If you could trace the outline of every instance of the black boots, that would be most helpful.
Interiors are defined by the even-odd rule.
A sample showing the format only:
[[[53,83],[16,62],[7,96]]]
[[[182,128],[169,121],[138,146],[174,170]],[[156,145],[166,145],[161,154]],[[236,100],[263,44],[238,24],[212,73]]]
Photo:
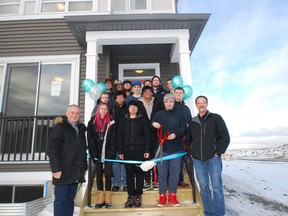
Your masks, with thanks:
[[[129,195],[127,200],[125,204],[125,208],[132,208],[133,206],[137,207],[141,207],[142,205],[142,195],[132,196]]]
[[[141,195],[137,195],[136,197],[135,195],[135,199],[134,206],[137,207],[141,207],[142,205],[142,196]]]
[[[135,201],[135,196],[131,196],[129,195],[127,200],[125,204],[125,208],[132,208]]]

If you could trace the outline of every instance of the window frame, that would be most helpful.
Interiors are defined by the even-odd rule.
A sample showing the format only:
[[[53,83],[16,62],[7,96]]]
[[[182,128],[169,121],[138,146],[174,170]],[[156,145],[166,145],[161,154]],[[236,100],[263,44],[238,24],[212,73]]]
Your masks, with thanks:
[[[144,76],[138,75],[140,76],[134,77],[124,76],[124,70],[127,69],[154,69],[155,71],[154,77],[155,75],[160,77],[160,63],[136,63],[134,64],[119,64],[118,67],[118,74],[119,80],[126,80],[124,79],[133,80],[138,79],[142,80],[151,79],[151,76]]]

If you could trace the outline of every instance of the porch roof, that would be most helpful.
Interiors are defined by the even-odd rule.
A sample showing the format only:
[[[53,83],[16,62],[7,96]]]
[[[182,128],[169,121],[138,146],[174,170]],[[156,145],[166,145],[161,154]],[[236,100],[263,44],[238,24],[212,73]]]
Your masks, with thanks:
[[[196,45],[199,38],[211,14],[122,14],[120,15],[94,15],[78,16],[68,15],[64,17],[65,20],[69,26],[76,39],[81,46],[85,47],[87,46],[85,38],[86,36],[86,31],[111,31],[146,30],[163,30],[188,29],[190,37],[189,42],[189,48],[191,53]],[[159,53],[160,50],[162,50],[164,55],[171,51],[171,44],[167,44],[165,45],[161,44],[157,45],[145,45],[151,52],[151,47]],[[133,46],[129,45],[127,50],[127,45],[123,45],[123,49],[125,46],[125,55],[133,54]],[[119,49],[115,47],[117,50],[118,55],[122,55],[119,51]],[[137,50],[141,50],[145,53],[145,49],[135,49]]]

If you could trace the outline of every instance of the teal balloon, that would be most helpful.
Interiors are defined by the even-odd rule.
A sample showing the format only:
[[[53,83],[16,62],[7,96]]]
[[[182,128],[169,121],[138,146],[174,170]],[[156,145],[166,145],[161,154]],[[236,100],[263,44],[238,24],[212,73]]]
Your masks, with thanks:
[[[105,83],[104,82],[100,82],[96,84],[100,89],[102,93],[105,93],[107,91],[107,87]]]
[[[186,85],[182,87],[184,90],[184,95],[183,100],[187,100],[188,99],[192,96],[193,92],[193,90],[191,86],[187,85]]]
[[[82,86],[83,90],[87,93],[89,93],[91,88],[95,85],[94,81],[90,79],[85,79],[84,81],[83,79]]]
[[[95,85],[90,89],[89,94],[90,98],[95,101],[97,101],[100,97],[102,93],[100,88],[96,85]]]
[[[172,85],[174,89],[178,87],[182,87],[183,85],[183,80],[181,76],[176,75],[176,77],[175,75],[172,79]]]

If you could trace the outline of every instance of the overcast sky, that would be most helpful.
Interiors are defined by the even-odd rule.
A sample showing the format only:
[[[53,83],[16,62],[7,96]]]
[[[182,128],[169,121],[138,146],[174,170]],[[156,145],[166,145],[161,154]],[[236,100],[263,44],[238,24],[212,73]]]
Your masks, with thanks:
[[[206,95],[209,100],[208,111],[219,113],[225,120],[231,136],[231,144],[283,144],[288,143],[288,20],[288,1],[283,0],[192,0],[179,0],[179,13],[211,13],[209,20],[191,56],[191,63],[193,82],[193,97],[200,95]]]

